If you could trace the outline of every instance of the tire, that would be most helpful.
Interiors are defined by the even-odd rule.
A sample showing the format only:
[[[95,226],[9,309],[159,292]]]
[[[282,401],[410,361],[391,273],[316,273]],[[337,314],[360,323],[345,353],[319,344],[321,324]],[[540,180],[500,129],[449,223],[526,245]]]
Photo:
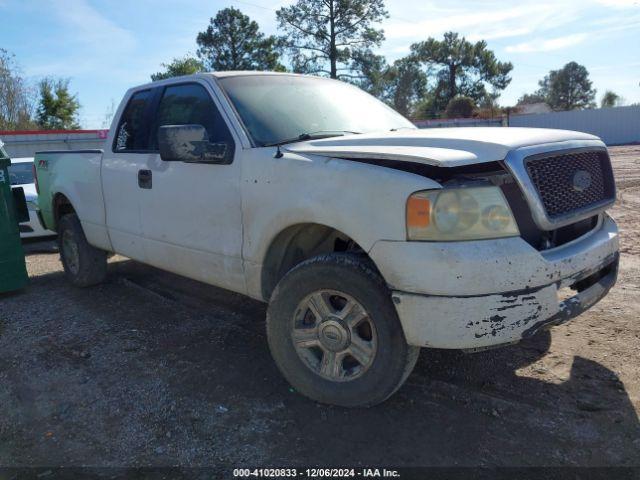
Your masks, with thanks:
[[[407,344],[389,290],[373,264],[367,259],[353,254],[333,253],[315,257],[301,263],[287,273],[273,292],[267,313],[267,336],[271,353],[282,374],[297,391],[318,402],[348,407],[371,406],[386,400],[403,384],[415,365],[420,349]]]
[[[88,243],[77,215],[73,214],[67,214],[60,219],[58,240],[60,256],[67,278],[74,286],[81,287],[93,286],[104,281],[107,273],[107,252],[94,248]]]

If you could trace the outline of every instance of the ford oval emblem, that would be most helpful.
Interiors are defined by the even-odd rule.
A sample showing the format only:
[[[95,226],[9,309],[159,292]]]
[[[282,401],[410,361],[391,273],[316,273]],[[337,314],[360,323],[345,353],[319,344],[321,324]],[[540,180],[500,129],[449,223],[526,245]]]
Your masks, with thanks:
[[[336,341],[339,339],[337,332],[332,331],[328,331],[326,332],[325,333],[325,337],[329,339],[329,340]]]
[[[573,176],[572,181],[572,185],[574,190],[578,192],[584,191],[590,187],[592,182],[592,178],[591,174],[587,171],[583,170],[577,170]]]

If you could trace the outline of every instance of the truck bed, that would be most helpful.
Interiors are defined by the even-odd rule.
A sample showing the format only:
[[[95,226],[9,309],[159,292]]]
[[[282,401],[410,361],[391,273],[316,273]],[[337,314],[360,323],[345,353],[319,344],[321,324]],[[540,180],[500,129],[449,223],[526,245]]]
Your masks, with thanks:
[[[37,152],[34,159],[39,190],[38,201],[44,223],[47,229],[56,230],[57,226],[53,208],[60,195],[66,197],[75,208],[89,242],[95,245],[103,245],[106,234],[105,209],[101,181],[101,166],[103,150],[83,150],[81,151],[49,151]]]

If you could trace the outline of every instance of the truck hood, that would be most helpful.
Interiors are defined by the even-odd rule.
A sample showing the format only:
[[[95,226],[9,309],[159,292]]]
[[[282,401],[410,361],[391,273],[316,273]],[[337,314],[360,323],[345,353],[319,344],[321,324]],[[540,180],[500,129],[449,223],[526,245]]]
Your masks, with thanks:
[[[407,130],[352,135],[301,142],[285,146],[287,151],[303,154],[313,154],[336,158],[371,159],[394,160],[448,167],[452,167],[503,160],[509,151],[520,147],[576,140],[598,140],[598,137],[584,133],[572,131],[535,128],[488,127],[469,127],[465,128],[443,128]]]

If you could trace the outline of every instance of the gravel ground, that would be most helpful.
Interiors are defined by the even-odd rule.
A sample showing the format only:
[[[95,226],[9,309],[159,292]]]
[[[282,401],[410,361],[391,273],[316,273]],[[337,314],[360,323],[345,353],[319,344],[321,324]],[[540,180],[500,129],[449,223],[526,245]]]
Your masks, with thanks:
[[[300,465],[487,466],[640,466],[640,323],[640,146],[612,148],[620,198],[613,212],[622,230],[622,260],[619,281],[608,297],[582,316],[515,346],[471,355],[425,349],[406,385],[386,403],[371,409],[346,409],[318,405],[295,393],[281,377],[270,359],[264,332],[264,304],[117,257],[112,258],[107,283],[82,291],[66,284],[53,242],[26,243],[31,286],[20,293],[0,296],[0,466],[219,466],[230,467]]]

